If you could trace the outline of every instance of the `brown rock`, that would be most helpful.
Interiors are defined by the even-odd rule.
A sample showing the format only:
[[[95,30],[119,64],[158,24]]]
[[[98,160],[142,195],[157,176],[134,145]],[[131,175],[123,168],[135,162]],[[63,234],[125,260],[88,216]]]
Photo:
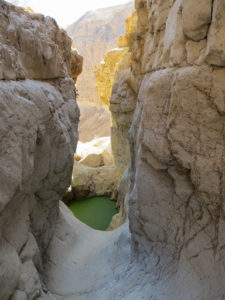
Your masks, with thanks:
[[[84,62],[83,71],[77,83],[77,87],[79,92],[79,101],[102,107],[102,104],[96,91],[96,85],[95,78],[93,75],[94,67],[100,63],[105,53],[111,49],[117,47],[117,41],[119,36],[125,32],[124,21],[131,13],[133,9],[133,2],[129,2],[125,4],[107,8],[100,9],[88,12],[76,22],[68,27],[66,30],[73,40],[74,46],[84,58]]]

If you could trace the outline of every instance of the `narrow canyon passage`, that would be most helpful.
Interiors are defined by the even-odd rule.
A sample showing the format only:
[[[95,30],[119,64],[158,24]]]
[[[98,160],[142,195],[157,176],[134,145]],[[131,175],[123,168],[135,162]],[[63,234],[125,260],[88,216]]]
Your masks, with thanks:
[[[100,26],[108,33],[122,21],[127,6],[129,13],[125,22],[125,31],[113,41],[118,43],[105,53],[103,61],[94,68],[99,98],[93,97],[96,102],[103,101],[108,108],[107,118],[111,114],[111,138],[99,136],[95,139],[87,133],[88,148],[95,149],[100,145],[104,146],[101,152],[79,152],[80,147],[86,147],[78,138],[79,109],[77,102],[85,102],[83,97],[79,98],[75,83],[82,70],[83,57],[72,46],[72,41],[64,29],[60,28],[54,19],[0,0],[0,243],[0,300],[203,300],[225,300],[225,75],[225,0],[186,0],[157,1],[153,0],[139,0],[117,7],[87,13],[75,23],[78,38],[89,54],[96,45],[90,38],[82,35],[91,31],[97,42],[107,40],[102,30],[95,30]],[[104,224],[106,230],[97,230],[79,221],[65,203],[99,196],[112,198],[120,209],[109,225]],[[95,109],[86,110],[83,106],[80,110],[87,111],[82,130],[91,132],[91,128],[102,129],[92,114]],[[94,77],[85,66],[87,79]],[[97,120],[102,113],[99,107]],[[90,96],[91,90],[84,89]]]

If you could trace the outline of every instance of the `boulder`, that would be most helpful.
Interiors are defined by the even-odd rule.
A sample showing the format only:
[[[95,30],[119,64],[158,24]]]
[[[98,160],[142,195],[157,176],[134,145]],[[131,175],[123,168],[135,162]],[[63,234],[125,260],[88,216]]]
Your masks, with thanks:
[[[119,179],[119,175],[117,170],[115,166],[110,166],[94,167],[96,168],[86,166],[75,161],[73,173],[71,189],[73,197],[73,199],[83,199],[95,196],[112,196],[116,190]]]
[[[113,160],[111,148],[111,141],[110,137],[102,137],[104,138],[99,138],[86,143],[78,142],[77,150],[75,156],[75,160],[79,161],[82,164],[91,167],[98,167],[106,165],[111,165],[113,164]]]

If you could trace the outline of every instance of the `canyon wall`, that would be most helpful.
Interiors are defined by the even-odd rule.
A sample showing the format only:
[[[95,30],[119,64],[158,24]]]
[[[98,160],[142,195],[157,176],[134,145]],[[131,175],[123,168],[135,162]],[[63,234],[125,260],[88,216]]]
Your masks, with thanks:
[[[131,191],[129,197],[129,216],[132,239],[133,251],[149,277],[149,284],[152,288],[148,299],[224,299],[225,295],[224,283],[225,279],[225,155],[225,31],[225,4],[223,0],[188,1],[182,0],[156,1],[135,0],[138,17],[136,40],[132,54],[132,72],[135,78],[137,90],[137,104],[129,135],[131,152]]]
[[[84,58],[84,66],[82,74],[77,82],[77,86],[79,93],[79,101],[87,103],[97,106],[103,106],[96,91],[96,83],[94,75],[94,69],[95,65],[99,64],[107,51],[117,46],[117,41],[118,37],[125,32],[124,21],[131,13],[133,9],[133,2],[128,2],[128,3],[111,7],[103,8],[88,12],[73,24],[70,25],[66,30],[73,40],[75,46]]]
[[[112,120],[111,137],[112,149],[116,166],[121,174],[121,176],[126,169],[130,161],[128,137],[128,133],[132,120],[133,114],[136,104],[136,87],[134,78],[131,72],[131,62],[132,64],[131,56],[134,39],[136,31],[137,19],[137,12],[135,11],[125,21],[126,32],[118,38],[118,48],[112,49],[105,54],[104,59],[99,65],[95,66],[95,71],[97,90],[100,100],[110,108]]]
[[[70,184],[73,162],[73,156],[78,138],[77,133],[79,110],[76,104],[76,95],[73,78],[76,79],[82,68],[82,58],[75,52],[71,52],[71,41],[66,32],[60,29],[52,18],[26,12],[22,8],[16,7],[1,0],[0,5],[0,137],[1,141],[0,154],[0,296],[1,300],[51,299],[45,287],[45,274],[44,265],[47,258],[45,254],[55,229],[55,224],[58,214],[58,202]]]
[[[111,7],[103,8],[88,12],[66,29],[69,35],[72,37],[74,46],[75,46],[84,58],[84,66],[82,74],[79,77],[77,84],[78,92],[79,96],[77,100],[80,108],[81,116],[78,130],[79,132],[79,140],[83,142],[88,142],[96,138],[110,136],[110,114],[106,105],[106,103],[101,101],[96,90],[96,82],[94,74],[94,67],[101,62],[104,56],[105,52],[112,48],[117,47],[117,37],[125,32],[124,21],[131,13],[133,9],[133,2],[128,2],[128,3]]]

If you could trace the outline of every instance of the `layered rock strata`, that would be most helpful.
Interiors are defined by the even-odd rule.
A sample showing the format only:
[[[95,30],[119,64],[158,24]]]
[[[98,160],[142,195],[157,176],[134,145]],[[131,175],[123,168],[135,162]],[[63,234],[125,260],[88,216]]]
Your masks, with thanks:
[[[73,164],[73,156],[78,138],[77,133],[77,128],[79,113],[75,98],[74,82],[71,77],[76,78],[81,69],[81,59],[75,52],[71,52],[71,41],[65,32],[59,28],[53,19],[37,14],[30,14],[22,9],[9,4],[1,0],[0,5],[0,137],[1,141],[0,154],[0,294],[1,300],[36,299],[51,299],[45,287],[45,277],[44,266],[46,258],[45,254],[55,229],[55,224],[58,214],[58,203],[70,183]]]

